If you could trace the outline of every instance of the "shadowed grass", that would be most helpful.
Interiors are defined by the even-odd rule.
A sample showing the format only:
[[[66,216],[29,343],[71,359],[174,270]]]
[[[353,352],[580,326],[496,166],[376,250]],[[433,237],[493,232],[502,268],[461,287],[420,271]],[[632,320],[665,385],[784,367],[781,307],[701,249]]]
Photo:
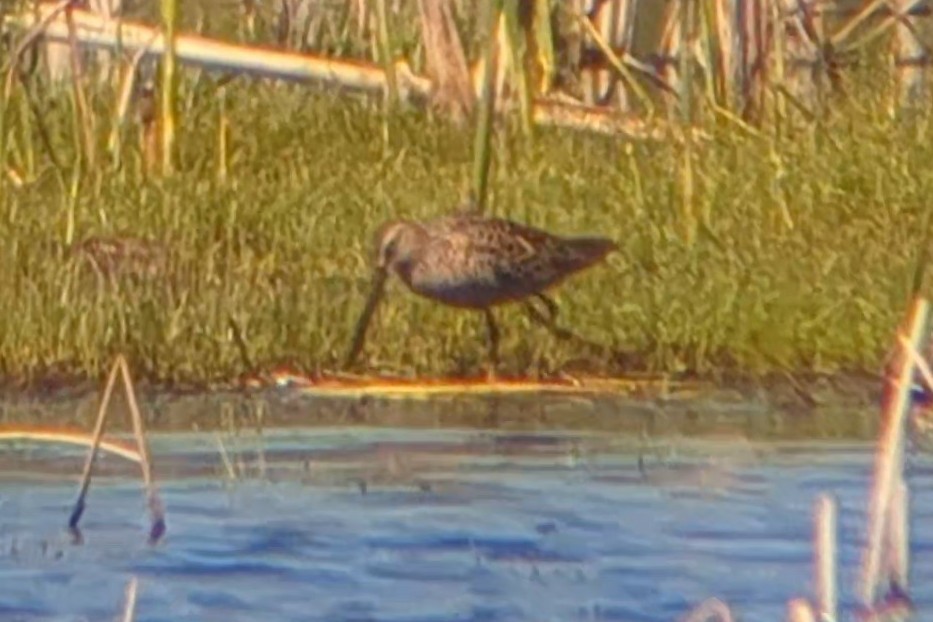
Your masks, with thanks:
[[[227,86],[226,111],[230,126],[227,178],[216,176],[219,105],[209,77],[193,82],[188,73],[181,86],[177,170],[170,180],[145,177],[135,128],[127,128],[120,169],[104,157],[109,125],[98,123],[101,162],[96,170],[82,170],[72,199],[74,144],[67,91],[40,102],[60,171],[37,140],[38,125],[9,132],[11,165],[26,172],[25,134],[33,133],[36,175],[20,188],[7,184],[0,206],[0,375],[25,378],[53,370],[76,375],[100,375],[118,351],[124,353],[140,376],[167,381],[218,381],[248,371],[230,324],[238,325],[253,363],[265,368],[284,361],[304,370],[337,369],[366,296],[371,234],[388,217],[431,218],[456,206],[470,181],[472,133],[414,113],[396,113],[386,144],[378,104],[237,80]],[[693,192],[697,236],[688,244],[681,184],[682,148],[676,144],[634,143],[542,128],[532,141],[511,130],[494,136],[489,211],[565,234],[604,233],[622,247],[607,263],[573,278],[555,292],[562,309],[559,321],[587,337],[635,354],[639,369],[700,372],[739,370],[750,372],[876,369],[910,297],[933,193],[933,142],[926,126],[897,127],[871,90],[852,105],[840,105],[821,127],[801,128],[785,137],[756,136],[730,123],[706,125],[713,139],[694,145]],[[374,322],[364,356],[372,370],[435,374],[480,372],[484,351],[482,315],[443,308],[412,296],[395,283]],[[124,233],[166,241],[171,246],[168,272],[155,279],[106,284],[61,253],[73,207],[75,238]],[[518,307],[501,310],[503,373],[544,373],[581,366],[616,373],[618,366],[556,340],[528,320]],[[102,90],[88,94],[101,119],[111,118],[116,95]]]

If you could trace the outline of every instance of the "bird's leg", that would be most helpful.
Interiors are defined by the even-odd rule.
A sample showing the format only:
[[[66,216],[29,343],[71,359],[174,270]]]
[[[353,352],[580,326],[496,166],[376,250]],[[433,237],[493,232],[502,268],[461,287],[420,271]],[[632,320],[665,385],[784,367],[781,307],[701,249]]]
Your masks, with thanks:
[[[491,382],[495,380],[498,363],[498,349],[500,334],[491,309],[487,307],[484,312],[487,328],[488,344],[489,366],[487,370],[487,380]]]
[[[586,341],[582,338],[569,331],[556,325],[555,318],[557,310],[556,303],[544,296],[539,297],[546,302],[549,313],[547,317],[533,304],[529,300],[525,304],[526,309],[532,320],[540,324],[546,328],[556,337],[562,340],[567,340]]]
[[[590,340],[566,328],[560,327],[555,323],[553,314],[547,317],[543,314],[530,301],[526,301],[525,306],[528,313],[532,320],[546,328],[552,335],[561,340],[571,342],[581,347],[588,348],[601,356],[612,355],[616,354],[609,347]],[[556,303],[554,307],[556,310]]]
[[[615,351],[608,346],[590,340],[570,330],[556,325],[553,315],[547,317],[534,305],[530,301],[526,301],[525,306],[526,310],[533,321],[545,327],[552,335],[561,340],[568,341],[589,349],[601,356],[611,356],[617,362],[626,364],[627,355],[623,352],[619,352]]]

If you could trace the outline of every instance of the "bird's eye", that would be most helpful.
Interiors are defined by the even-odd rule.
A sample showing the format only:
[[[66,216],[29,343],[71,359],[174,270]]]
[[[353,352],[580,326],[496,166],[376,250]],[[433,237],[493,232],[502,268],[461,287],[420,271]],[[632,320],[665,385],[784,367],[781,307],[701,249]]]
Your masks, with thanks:
[[[382,246],[380,250],[379,263],[382,266],[388,266],[392,261],[395,256],[397,248],[397,243],[394,238],[386,241]]]
[[[385,245],[384,250],[384,256],[386,259],[390,259],[395,256],[397,248],[397,241],[393,238]]]

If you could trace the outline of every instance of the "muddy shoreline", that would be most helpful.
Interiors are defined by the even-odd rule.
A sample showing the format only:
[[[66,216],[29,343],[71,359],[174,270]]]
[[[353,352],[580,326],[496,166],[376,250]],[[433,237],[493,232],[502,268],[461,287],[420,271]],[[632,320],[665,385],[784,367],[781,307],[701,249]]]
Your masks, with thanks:
[[[151,432],[205,431],[252,432],[273,427],[368,426],[428,428],[465,428],[540,431],[550,430],[589,431],[645,436],[738,436],[765,440],[840,439],[874,439],[877,429],[883,379],[864,373],[842,373],[830,375],[786,375],[755,379],[709,378],[675,379],[662,390],[652,384],[634,392],[540,393],[469,395],[452,394],[424,398],[382,395],[313,395],[289,386],[178,387],[141,381],[136,386],[138,400]],[[8,383],[0,386],[0,425],[11,427],[32,426],[91,430],[103,383],[86,380],[65,382],[48,378],[27,385]],[[130,429],[124,400],[120,389],[114,395],[108,429],[117,433]]]

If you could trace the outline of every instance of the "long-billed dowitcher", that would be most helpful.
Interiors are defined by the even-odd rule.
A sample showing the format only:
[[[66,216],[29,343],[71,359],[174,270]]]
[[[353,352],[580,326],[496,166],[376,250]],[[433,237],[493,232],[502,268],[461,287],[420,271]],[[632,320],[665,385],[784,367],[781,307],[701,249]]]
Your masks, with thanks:
[[[552,324],[558,306],[543,293],[569,276],[595,264],[618,247],[612,240],[600,237],[563,237],[501,218],[485,218],[474,212],[462,210],[426,223],[404,220],[390,221],[381,226],[375,236],[374,273],[371,292],[357,324],[347,360],[348,366],[354,362],[362,349],[367,329],[375,310],[383,295],[388,275],[393,271],[416,294],[447,305],[484,312],[488,332],[489,376],[493,377],[498,361],[499,332],[492,310],[493,306],[535,297],[546,304]]]

